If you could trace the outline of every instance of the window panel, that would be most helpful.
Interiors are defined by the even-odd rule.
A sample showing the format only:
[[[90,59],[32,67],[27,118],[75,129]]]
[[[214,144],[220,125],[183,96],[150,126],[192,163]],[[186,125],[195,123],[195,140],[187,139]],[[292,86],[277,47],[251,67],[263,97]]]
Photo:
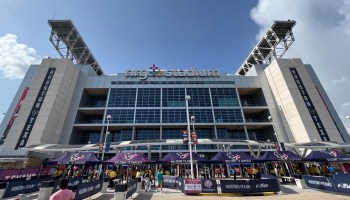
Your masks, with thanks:
[[[135,140],[147,140],[156,139],[160,139],[160,129],[136,129]]]
[[[135,107],[136,92],[136,88],[112,88],[110,91],[109,101],[108,103],[108,107]]]
[[[163,102],[162,106],[165,107],[184,107],[186,106],[185,101],[185,89],[183,88],[163,88],[162,91],[162,98]]]
[[[111,115],[112,117],[110,123],[133,123],[134,114],[134,110],[132,109],[124,109],[126,110],[118,109],[110,109],[112,110],[107,110],[107,115],[105,116]],[[107,121],[105,118],[105,123],[107,123]]]
[[[211,94],[214,108],[215,107],[238,107],[239,105],[238,97],[235,88],[211,88]]]
[[[186,116],[186,109],[163,109],[162,112],[162,123],[187,123]]]
[[[160,123],[160,110],[158,109],[138,109],[140,110],[136,110],[136,118],[135,123]]]
[[[187,96],[188,94],[191,98],[191,100],[189,102],[189,107],[211,107],[211,103],[210,99],[209,88],[187,88]]]
[[[159,88],[140,88],[138,89],[137,102],[137,107],[160,107],[160,103],[161,89]]]
[[[243,122],[242,114],[240,109],[214,109],[215,119],[216,123],[236,123]]]
[[[210,109],[190,109],[189,112],[190,116],[195,116],[195,123],[213,123],[213,119],[212,110]]]

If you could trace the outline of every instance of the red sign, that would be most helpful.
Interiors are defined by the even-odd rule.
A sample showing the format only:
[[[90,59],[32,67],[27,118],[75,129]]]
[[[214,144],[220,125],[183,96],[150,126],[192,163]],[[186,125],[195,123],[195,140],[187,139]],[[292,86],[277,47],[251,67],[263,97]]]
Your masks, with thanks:
[[[184,179],[184,193],[187,194],[198,194],[202,192],[202,188],[201,179]]]
[[[193,144],[198,144],[198,141],[196,132],[191,132],[191,136],[192,138]]]
[[[30,87],[26,87],[23,92],[17,105],[16,106],[16,107],[6,128],[2,137],[1,136],[0,144],[3,144],[13,124],[15,119],[18,116],[16,116],[18,113],[28,92],[29,88]]]
[[[103,151],[103,144],[99,144],[99,152],[102,153]]]

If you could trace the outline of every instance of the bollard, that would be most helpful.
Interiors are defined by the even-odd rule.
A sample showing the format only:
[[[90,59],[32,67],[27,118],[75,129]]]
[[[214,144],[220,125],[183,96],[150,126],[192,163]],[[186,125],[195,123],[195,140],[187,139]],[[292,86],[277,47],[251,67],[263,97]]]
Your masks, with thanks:
[[[100,192],[102,193],[106,193],[107,191],[107,190],[109,183],[109,178],[108,177],[104,177],[103,179],[103,183],[102,188]]]
[[[136,193],[140,193],[139,192],[141,189],[142,182],[141,181],[141,177],[136,177],[138,178],[134,178],[137,180],[137,184]]]
[[[117,200],[126,200],[127,188],[127,184],[116,184],[115,186],[114,199]]]
[[[5,192],[7,185],[7,183],[5,182],[0,182],[0,198],[1,200]]]
[[[52,180],[50,181],[43,181],[39,190],[38,199],[39,200],[45,200],[49,199],[52,193],[52,192],[55,182],[56,181]]]

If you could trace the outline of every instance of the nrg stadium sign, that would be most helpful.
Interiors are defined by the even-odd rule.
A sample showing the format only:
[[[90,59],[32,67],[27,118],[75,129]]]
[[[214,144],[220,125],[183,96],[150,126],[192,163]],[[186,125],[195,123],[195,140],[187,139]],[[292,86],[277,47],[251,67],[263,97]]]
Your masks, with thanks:
[[[204,77],[218,77],[220,76],[218,71],[214,70],[160,70],[158,66],[153,65],[153,66],[149,68],[152,70],[128,70],[126,74],[126,77],[140,77],[141,80],[146,80],[150,74],[154,77]]]

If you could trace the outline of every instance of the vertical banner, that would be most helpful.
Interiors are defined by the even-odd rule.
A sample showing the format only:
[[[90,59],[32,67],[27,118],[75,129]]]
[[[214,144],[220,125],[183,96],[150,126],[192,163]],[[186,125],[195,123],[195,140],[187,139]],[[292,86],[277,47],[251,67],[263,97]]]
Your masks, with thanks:
[[[330,141],[329,137],[319,116],[312,102],[300,77],[296,69],[297,68],[290,68],[290,70],[292,74],[297,86],[306,106],[308,109],[312,119],[320,136],[323,142],[324,141]]]
[[[41,87],[38,94],[28,118],[26,122],[23,130],[15,148],[16,149],[20,148],[25,147],[26,144],[30,135],[41,107],[46,95],[51,82],[56,69],[54,68],[49,68],[45,78]]]
[[[189,141],[188,140],[187,130],[182,130],[183,138],[183,144],[188,144]]]
[[[17,105],[16,106],[16,107],[6,128],[0,140],[0,145],[4,144],[4,142],[13,124],[15,119],[18,116],[16,116],[18,113],[27,94],[29,89],[29,87],[26,87],[23,92]]]

